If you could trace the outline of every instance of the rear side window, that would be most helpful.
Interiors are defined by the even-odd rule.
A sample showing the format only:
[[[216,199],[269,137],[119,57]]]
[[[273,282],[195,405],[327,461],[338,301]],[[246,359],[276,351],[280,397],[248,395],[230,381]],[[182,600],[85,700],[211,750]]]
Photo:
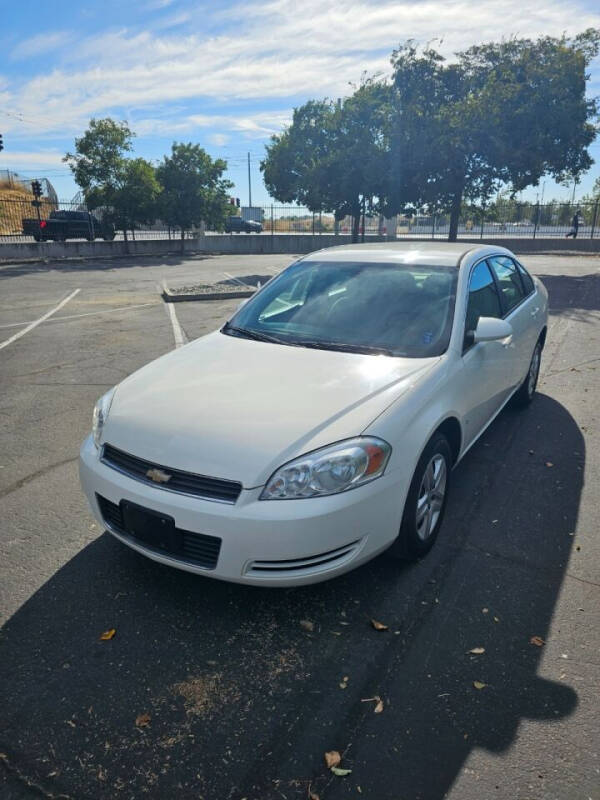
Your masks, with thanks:
[[[488,259],[488,261],[498,281],[504,313],[508,313],[521,302],[525,295],[520,275],[514,262],[511,258],[503,256],[496,256]]]
[[[519,273],[521,277],[525,292],[525,296],[531,294],[534,290],[534,284],[533,280],[525,268],[518,262],[516,262]]]
[[[500,318],[502,314],[497,288],[486,261],[479,263],[472,272],[469,285],[469,292],[465,328],[465,333],[475,330],[480,317],[491,317]]]

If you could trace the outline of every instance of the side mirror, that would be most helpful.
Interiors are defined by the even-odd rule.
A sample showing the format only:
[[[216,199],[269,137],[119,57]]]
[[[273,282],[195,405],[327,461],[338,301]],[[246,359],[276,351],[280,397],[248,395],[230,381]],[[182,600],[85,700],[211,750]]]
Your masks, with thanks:
[[[498,318],[490,317],[480,317],[475,331],[473,335],[473,343],[502,340],[511,336],[513,332],[512,326],[506,321]]]

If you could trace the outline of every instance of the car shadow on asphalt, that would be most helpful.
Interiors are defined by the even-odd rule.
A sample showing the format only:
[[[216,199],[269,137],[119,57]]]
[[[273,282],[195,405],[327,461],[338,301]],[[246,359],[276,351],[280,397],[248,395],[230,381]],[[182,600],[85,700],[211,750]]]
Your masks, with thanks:
[[[287,590],[271,590],[216,582],[155,564],[103,534],[62,567],[5,625],[0,636],[0,748],[6,769],[55,796],[82,797],[307,798],[308,787],[323,798],[357,797],[357,785],[371,799],[442,800],[476,747],[500,754],[515,744],[520,721],[529,718],[551,724],[574,712],[578,697],[565,679],[537,675],[572,546],[582,487],[585,450],[579,426],[563,406],[541,393],[525,413],[507,408],[456,469],[442,537],[428,558],[414,565],[399,564],[384,555],[357,570],[327,583]],[[340,779],[325,769],[323,753],[338,749],[351,775]],[[374,714],[374,696],[384,700],[384,713]],[[371,619],[383,622],[388,630],[375,631]],[[115,629],[114,637],[102,640],[101,633]],[[491,786],[481,796],[494,796]]]

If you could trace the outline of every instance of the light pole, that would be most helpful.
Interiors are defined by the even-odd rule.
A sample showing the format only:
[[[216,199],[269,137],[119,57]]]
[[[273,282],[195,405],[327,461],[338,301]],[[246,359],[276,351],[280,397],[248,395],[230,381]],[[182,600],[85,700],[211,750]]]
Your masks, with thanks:
[[[251,185],[251,181],[250,160],[250,152],[247,153],[248,172],[248,176],[249,196],[249,207],[252,207]]]

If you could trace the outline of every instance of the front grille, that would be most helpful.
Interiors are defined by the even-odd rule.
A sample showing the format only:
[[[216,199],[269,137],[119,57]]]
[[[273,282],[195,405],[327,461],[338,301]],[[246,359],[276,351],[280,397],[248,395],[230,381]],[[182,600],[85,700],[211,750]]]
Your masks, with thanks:
[[[217,564],[222,540],[217,537],[201,534],[180,529],[176,529],[182,536],[182,550],[172,551],[152,547],[130,535],[125,529],[121,507],[96,493],[96,497],[103,519],[108,527],[129,541],[143,547],[148,550],[161,554],[169,555],[176,559],[208,569],[214,569]]]
[[[103,463],[135,479],[154,487],[189,495],[193,495],[207,499],[234,504],[238,498],[242,488],[241,483],[233,481],[199,475],[156,464],[126,453],[108,444],[104,444],[101,459]],[[171,475],[169,482],[162,484],[153,481],[147,477],[147,472],[152,469],[158,469]]]

